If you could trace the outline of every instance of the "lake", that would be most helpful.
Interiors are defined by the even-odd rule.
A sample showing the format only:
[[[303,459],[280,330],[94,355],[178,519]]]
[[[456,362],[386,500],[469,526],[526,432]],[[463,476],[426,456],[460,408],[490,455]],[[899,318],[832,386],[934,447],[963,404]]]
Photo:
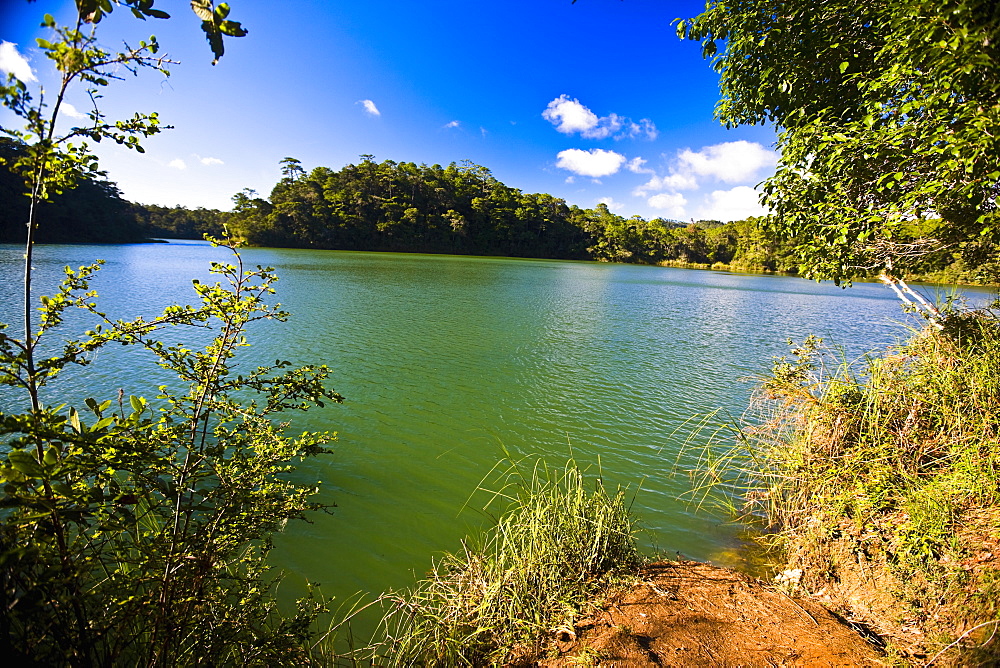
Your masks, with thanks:
[[[505,456],[538,458],[559,467],[570,457],[602,475],[606,485],[637,491],[633,507],[643,526],[643,547],[739,566],[742,527],[699,512],[683,499],[693,455],[680,453],[691,432],[692,418],[720,409],[736,416],[745,410],[753,385],[743,380],[767,371],[772,357],[787,353],[786,340],[817,334],[852,359],[904,337],[906,317],[891,290],[879,284],[859,284],[847,290],[790,277],[567,261],[273,249],[246,249],[246,262],[276,267],[278,298],[292,316],[290,323],[265,323],[254,329],[243,368],[278,358],[330,366],[333,385],[347,401],[293,417],[295,428],[339,432],[333,453],[299,470],[301,480],[323,480],[321,501],[337,504],[332,513],[290,525],[278,541],[274,562],[290,573],[287,588],[299,589],[304,578],[321,583],[327,596],[404,587],[427,570],[434,555],[460,548],[459,540],[489,520],[480,510],[489,496],[475,490]],[[168,303],[192,301],[191,278],[206,279],[210,260],[228,261],[227,251],[192,241],[115,246],[40,246],[36,252],[36,285],[50,295],[64,265],[80,266],[100,257],[108,261],[93,285],[101,294],[101,308],[117,317],[152,316]],[[170,378],[138,352],[107,350],[92,365],[70,377],[67,392],[112,399],[118,391],[150,397]],[[5,322],[17,322],[21,247],[0,246],[0,314]],[[7,389],[0,393],[0,405],[10,411],[22,400]],[[972,300],[986,301],[990,291],[967,289]],[[45,396],[48,403],[63,403],[69,397]]]

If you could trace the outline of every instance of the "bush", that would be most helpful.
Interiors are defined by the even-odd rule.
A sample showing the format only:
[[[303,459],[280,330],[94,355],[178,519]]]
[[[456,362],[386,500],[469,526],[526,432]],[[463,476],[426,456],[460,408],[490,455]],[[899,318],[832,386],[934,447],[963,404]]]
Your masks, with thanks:
[[[341,398],[324,386],[326,367],[287,369],[287,361],[235,376],[232,363],[248,323],[264,318],[284,319],[286,314],[264,304],[275,278],[267,268],[245,269],[237,253],[235,265],[213,264],[223,283],[195,284],[201,306],[171,306],[156,320],[115,321],[99,312],[86,281],[97,265],[68,272],[57,296],[42,298],[40,332],[26,344],[0,331],[0,382],[32,390],[53,381],[67,364],[88,364],[88,354],[111,342],[144,346],[188,388],[182,395],[161,387],[154,402],[136,396],[100,401],[88,398],[77,407],[41,407],[22,414],[0,413],[2,454],[0,518],[0,653],[15,664],[91,666],[235,665],[300,663],[308,659],[310,625],[324,609],[320,601],[303,599],[294,615],[279,616],[272,595],[278,580],[265,564],[273,533],[318,506],[310,500],[317,489],[288,482],[284,475],[294,461],[322,454],[331,434],[286,435],[272,419],[279,412]],[[66,310],[75,306],[93,312],[104,323],[79,340],[66,342],[62,355],[34,364],[30,349],[52,334]],[[211,328],[216,334],[202,352],[162,343],[153,336],[159,328],[181,325]],[[64,397],[70,406],[77,405],[77,397]]]
[[[813,337],[776,363],[770,376],[763,381],[757,422],[739,427],[737,447],[705,457],[703,489],[721,486],[744,501],[743,515],[763,520],[774,531],[765,539],[785,552],[787,567],[804,569],[806,589],[824,590],[842,605],[869,617],[884,633],[895,634],[903,621],[922,630],[924,649],[940,649],[977,625],[987,643],[996,624],[997,610],[995,571],[984,557],[990,545],[1000,545],[1000,319],[994,310],[965,310],[953,306],[944,309],[940,318],[914,334],[907,342],[856,365],[835,361]],[[950,649],[966,661],[998,658],[996,646],[974,649],[975,633]],[[863,593],[848,592],[850,582],[859,583]]]

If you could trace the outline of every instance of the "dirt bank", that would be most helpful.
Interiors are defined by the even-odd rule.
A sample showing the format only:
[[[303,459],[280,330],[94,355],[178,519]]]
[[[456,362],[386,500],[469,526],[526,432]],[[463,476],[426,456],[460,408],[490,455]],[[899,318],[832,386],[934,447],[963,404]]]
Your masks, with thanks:
[[[697,562],[681,561],[654,563],[642,569],[637,585],[608,597],[591,614],[577,619],[573,629],[558,629],[553,657],[540,662],[540,666],[686,666],[883,666],[881,651],[858,631],[814,601],[790,597],[771,584],[725,569]]]

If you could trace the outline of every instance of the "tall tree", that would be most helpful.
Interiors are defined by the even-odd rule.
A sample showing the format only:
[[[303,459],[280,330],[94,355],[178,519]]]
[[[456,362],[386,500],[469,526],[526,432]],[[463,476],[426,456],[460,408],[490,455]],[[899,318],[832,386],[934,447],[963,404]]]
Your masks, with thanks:
[[[785,239],[796,239],[801,269],[805,275],[849,284],[852,277],[877,271],[898,290],[906,288],[899,279],[943,256],[989,252],[1000,240],[996,201],[1000,185],[1000,50],[1000,5],[993,0],[905,0],[860,4],[847,0],[711,0],[703,14],[678,23],[678,35],[698,41],[722,78],[717,115],[726,126],[774,122],[780,131],[778,145],[782,155],[776,175],[765,182],[763,200],[773,211],[769,226]]]
[[[279,163],[281,166],[281,172],[283,177],[291,180],[295,180],[301,177],[305,174],[305,170],[302,166],[301,161],[292,157],[284,157]]]

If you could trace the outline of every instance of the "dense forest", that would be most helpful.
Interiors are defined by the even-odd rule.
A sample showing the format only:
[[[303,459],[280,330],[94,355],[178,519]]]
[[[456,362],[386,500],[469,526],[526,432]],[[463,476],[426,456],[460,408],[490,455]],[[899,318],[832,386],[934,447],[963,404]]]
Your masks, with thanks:
[[[799,240],[781,241],[761,217],[729,223],[707,220],[684,222],[659,218],[622,217],[603,204],[587,210],[548,194],[524,193],[497,180],[488,168],[466,161],[442,167],[387,160],[377,163],[367,154],[360,161],[337,170],[319,166],[308,173],[294,157],[281,160],[282,177],[265,200],[249,188],[235,195],[233,211],[137,204],[125,201],[114,183],[105,179],[87,179],[41,206],[38,236],[42,242],[133,242],[153,238],[191,238],[228,233],[252,245],[347,250],[413,252],[590,260],[629,263],[709,267],[748,271],[797,272]],[[1000,272],[1000,254],[991,244],[960,243],[926,259],[909,278],[958,283],[993,283]],[[23,241],[28,199],[20,195],[24,185],[5,168],[0,168],[0,193],[9,205],[0,210],[0,242]],[[12,156],[17,148],[9,141],[0,146],[5,155]]]
[[[36,238],[41,243],[122,243],[137,242],[153,238],[201,238],[205,233],[221,235],[228,213],[215,210],[135,204],[123,199],[115,183],[104,178],[83,178],[78,181],[75,188],[53,195],[50,201],[44,201],[39,204]],[[0,238],[0,243],[24,243],[30,200],[25,194],[25,184],[6,165],[0,164]],[[16,159],[20,150],[16,143],[6,138],[0,138],[0,161]]]
[[[250,190],[236,195],[229,230],[256,245],[391,251],[406,251],[592,260],[640,263],[738,264],[747,268],[789,270],[795,263],[782,261],[780,245],[764,238],[757,220],[725,225],[712,221],[688,224],[662,219],[625,218],[611,212],[605,204],[586,210],[547,194],[530,194],[503,184],[485,167],[467,161],[442,167],[387,160],[377,164],[369,154],[358,164],[351,164],[338,171],[319,166],[307,174],[298,161],[290,157],[282,161],[283,176],[265,201]]]

